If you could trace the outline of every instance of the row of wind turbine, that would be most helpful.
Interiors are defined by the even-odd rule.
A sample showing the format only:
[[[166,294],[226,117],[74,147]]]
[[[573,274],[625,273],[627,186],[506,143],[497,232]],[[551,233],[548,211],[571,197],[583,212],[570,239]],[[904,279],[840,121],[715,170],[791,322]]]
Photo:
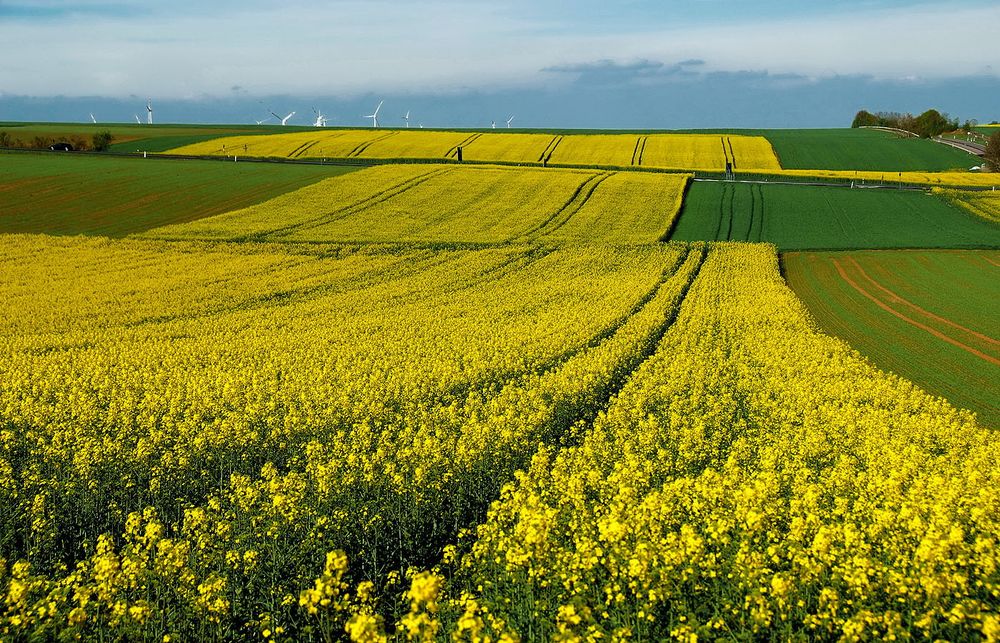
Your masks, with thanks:
[[[378,117],[385,100],[380,100],[374,111],[370,114],[362,116],[366,119],[371,119],[371,124],[372,128],[379,128],[379,122]],[[312,127],[326,127],[330,119],[319,110],[313,107],[313,112],[316,117]],[[296,113],[294,110],[287,115],[283,117],[273,111],[269,110],[269,113],[284,126]],[[411,112],[408,110],[402,117],[406,128],[410,128],[410,118]],[[512,114],[506,122],[507,128],[511,128],[511,125],[515,118]],[[256,125],[261,125],[270,120],[270,117],[260,120],[255,120]],[[497,128],[495,119],[491,124],[492,128]],[[423,128],[422,122],[418,127]]]

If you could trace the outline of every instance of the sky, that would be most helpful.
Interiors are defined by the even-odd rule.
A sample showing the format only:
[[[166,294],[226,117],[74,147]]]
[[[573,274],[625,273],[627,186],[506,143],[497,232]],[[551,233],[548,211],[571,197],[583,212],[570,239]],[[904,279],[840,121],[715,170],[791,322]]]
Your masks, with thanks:
[[[409,109],[412,121],[438,127],[481,127],[513,116],[521,127],[663,128],[732,127],[819,127],[848,125],[857,109],[918,112],[933,107],[964,119],[1000,120],[1000,37],[1000,1],[958,0],[933,3],[893,0],[828,0],[820,3],[786,0],[458,0],[334,0],[326,2],[239,0],[175,1],[0,0],[0,120],[69,121],[80,120],[129,121],[152,99],[157,122],[247,123],[296,110],[290,124],[310,124],[321,109],[334,125],[361,125],[380,99],[385,101],[383,124],[402,124],[401,115]]]

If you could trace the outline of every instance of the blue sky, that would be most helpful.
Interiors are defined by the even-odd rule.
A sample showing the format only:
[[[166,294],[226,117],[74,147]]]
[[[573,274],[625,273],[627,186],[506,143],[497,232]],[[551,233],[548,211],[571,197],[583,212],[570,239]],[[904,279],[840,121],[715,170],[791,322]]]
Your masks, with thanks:
[[[1000,42],[1000,2],[961,0],[935,4],[897,0],[835,0],[823,2],[713,0],[535,1],[429,0],[418,3],[398,0],[268,1],[89,2],[80,0],[0,1],[0,120],[78,120],[91,111],[104,112],[109,120],[126,120],[152,96],[161,121],[240,121],[264,117],[268,108],[299,112],[298,123],[306,123],[317,101],[344,124],[353,124],[373,99],[384,97],[396,112],[417,104],[430,125],[485,125],[502,112],[520,112],[523,126],[628,127],[790,126],[843,124],[856,108],[922,110],[921,101],[967,118],[1000,119],[1000,49],[989,43]]]

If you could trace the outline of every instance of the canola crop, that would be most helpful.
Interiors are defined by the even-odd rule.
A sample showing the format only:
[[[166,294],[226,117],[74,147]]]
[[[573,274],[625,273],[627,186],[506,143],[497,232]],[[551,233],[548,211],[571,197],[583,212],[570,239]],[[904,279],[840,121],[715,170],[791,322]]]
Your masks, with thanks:
[[[165,239],[248,240],[354,243],[498,243],[531,241],[589,243],[646,243],[658,240],[670,227],[679,212],[688,175],[475,166],[431,165],[379,166],[322,181],[255,206],[193,222],[156,228],[140,236]]]
[[[61,239],[6,237],[3,288],[22,315],[8,316],[3,339],[2,527],[0,630],[6,637],[339,639],[580,640],[791,636],[809,638],[995,638],[1000,630],[996,534],[1000,525],[1000,440],[965,413],[870,365],[840,341],[819,334],[780,276],[773,246],[747,244],[543,247],[528,245],[478,250],[384,252],[368,249]],[[59,298],[77,274],[87,275],[89,287]],[[121,269],[100,275],[110,257]]]
[[[782,170],[778,172],[766,172],[777,180],[784,176],[800,178],[833,179],[854,181],[857,185],[876,184],[913,184],[931,187],[977,187],[981,188],[1000,187],[1000,181],[995,173],[975,172],[916,172],[912,171],[896,172],[839,170]]]
[[[1000,224],[1000,193],[993,190],[985,191],[973,191],[949,190],[935,187],[934,192],[944,197],[975,215],[979,217]]]
[[[257,245],[213,248],[173,244],[6,237],[3,275],[21,275],[2,286],[12,294],[8,318],[21,320],[2,335],[3,418],[0,502],[4,517],[0,573],[6,588],[0,627],[5,636],[105,635],[116,638],[246,636],[245,628],[278,618],[289,628],[300,610],[295,600],[327,550],[345,549],[367,577],[378,579],[441,548],[497,495],[499,483],[527,461],[538,443],[597,413],[602,400],[654,344],[695,263],[679,247],[548,249],[530,245],[472,251],[384,253],[308,248],[297,254]],[[101,279],[100,267],[111,257],[122,267]],[[93,277],[74,292],[76,274]],[[99,311],[117,309],[106,321]]]
[[[873,367],[841,341],[822,335],[782,279],[773,245],[657,243],[676,218],[689,176],[596,169],[469,167],[429,164],[373,167],[315,184],[249,208],[124,239],[6,235],[0,237],[0,627],[2,640],[278,640],[429,641],[787,639],[999,639],[1000,440],[971,415]],[[352,154],[380,153],[397,132],[324,131]],[[635,163],[675,153],[631,136]],[[306,133],[294,142],[303,156],[319,150]],[[563,148],[556,136],[538,152],[555,158]],[[743,148],[712,140],[739,164]],[[511,140],[509,148],[535,149],[540,141]],[[488,138],[461,141],[471,152]]]
[[[997,610],[1000,588],[996,535],[1000,526],[1000,437],[902,379],[875,370],[842,342],[819,334],[779,274],[774,250],[765,245],[715,244],[658,351],[639,370],[575,448],[542,450],[495,504],[459,568],[460,586],[478,591],[479,603],[515,630],[562,640],[761,637],[872,639],[996,637],[1000,632]]]
[[[720,172],[725,169],[727,161],[744,170],[781,170],[780,164],[769,142],[760,136],[692,134],[594,134],[562,135],[468,131],[374,130],[341,130],[337,129],[253,136],[226,137],[197,143],[170,150],[171,154],[198,155],[235,155],[300,159],[331,158],[412,159],[457,159],[457,148],[462,147],[464,160],[526,164],[556,164],[701,170]]]

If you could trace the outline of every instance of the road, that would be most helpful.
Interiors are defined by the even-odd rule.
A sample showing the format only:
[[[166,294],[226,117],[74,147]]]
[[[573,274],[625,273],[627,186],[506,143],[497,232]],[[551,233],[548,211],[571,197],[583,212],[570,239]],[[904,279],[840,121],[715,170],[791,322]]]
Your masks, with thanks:
[[[982,157],[985,153],[985,147],[984,145],[967,141],[963,141],[941,138],[943,137],[935,137],[933,141],[940,143],[959,149],[973,155]]]

